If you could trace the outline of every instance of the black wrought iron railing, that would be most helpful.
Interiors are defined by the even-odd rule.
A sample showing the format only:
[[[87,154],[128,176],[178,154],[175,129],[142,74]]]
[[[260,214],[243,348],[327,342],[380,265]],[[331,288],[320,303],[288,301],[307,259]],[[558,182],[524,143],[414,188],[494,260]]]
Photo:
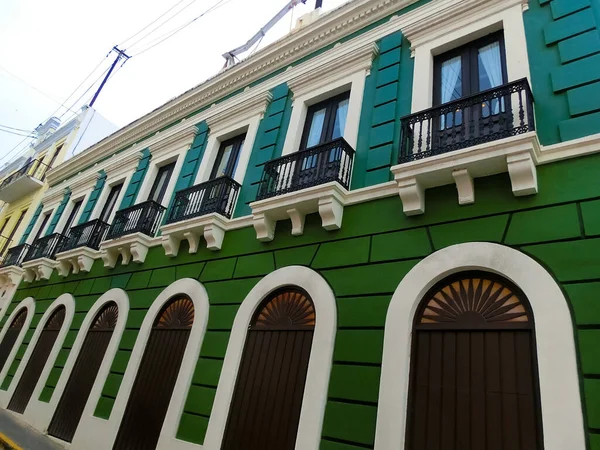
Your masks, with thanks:
[[[466,97],[401,118],[402,135],[399,156],[399,163],[404,163],[509,137],[535,130],[533,104],[534,100],[527,79],[522,79]]]
[[[48,165],[37,159],[36,159],[29,162],[15,172],[6,177],[0,184],[0,189],[4,188],[18,179],[24,176],[29,176],[38,180],[43,181],[45,177],[46,173],[49,169]]]
[[[65,238],[65,236],[59,233],[54,233],[38,239],[32,243],[23,261],[25,262],[41,258],[46,258],[53,259],[62,243]]]
[[[71,228],[65,238],[58,252],[62,252],[81,247],[87,247],[93,249],[98,250],[100,244],[105,238],[110,226],[111,225],[98,219],[96,219]]]
[[[231,218],[241,185],[228,176],[223,176],[177,192],[171,209],[167,219],[167,223],[173,223],[188,219],[205,215],[212,213],[218,213],[227,218]]]
[[[353,160],[354,150],[342,137],[333,141],[319,145],[269,161],[265,164],[256,199],[260,200],[333,181],[337,181],[348,190]]]
[[[0,235],[0,260],[4,259],[11,245],[12,241],[13,240],[9,238],[2,235]]]
[[[112,225],[110,227],[106,237],[107,240],[114,239],[122,236],[139,232],[147,235],[151,237],[155,236],[166,208],[154,201],[147,201],[128,208],[123,209],[116,212]]]
[[[16,246],[9,248],[0,266],[1,267],[16,266],[20,266],[24,259],[30,247],[28,244],[21,244]]]

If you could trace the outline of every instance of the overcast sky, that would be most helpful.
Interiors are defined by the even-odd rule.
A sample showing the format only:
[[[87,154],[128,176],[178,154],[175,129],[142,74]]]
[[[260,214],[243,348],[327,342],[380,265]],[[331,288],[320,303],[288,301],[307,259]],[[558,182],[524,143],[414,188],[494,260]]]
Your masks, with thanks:
[[[288,0],[169,0],[159,1],[137,0],[95,0],[83,2],[79,0],[1,0],[0,8],[0,126],[31,130],[51,115],[63,116],[63,125],[79,108],[90,101],[100,81],[76,103],[77,98],[108,69],[115,56],[114,52],[106,59],[107,52],[116,44],[125,49],[132,57],[108,82],[94,106],[108,120],[122,127],[217,73],[224,64],[223,53],[244,43],[286,4]],[[299,5],[273,28],[262,41],[261,48],[287,34],[293,21],[313,9],[315,0],[307,0],[306,5]],[[8,154],[23,138],[0,130],[0,165],[11,160],[29,139]],[[166,35],[192,20],[214,5],[215,9],[153,48],[143,51]],[[59,106],[100,62],[100,67],[66,104],[73,112]],[[338,7],[349,0],[323,0],[324,11]],[[174,6],[171,12],[134,38],[128,38]],[[147,36],[143,36],[179,11],[178,15]]]

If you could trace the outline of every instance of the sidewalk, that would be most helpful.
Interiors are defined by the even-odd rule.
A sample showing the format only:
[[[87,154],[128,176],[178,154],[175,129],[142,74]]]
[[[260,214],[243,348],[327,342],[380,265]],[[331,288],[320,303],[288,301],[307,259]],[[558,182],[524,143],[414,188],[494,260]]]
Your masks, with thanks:
[[[18,446],[16,450],[22,449],[23,450],[60,450],[64,448],[47,437],[22,422],[12,414],[4,410],[0,410],[0,449],[14,450],[12,446],[7,446],[2,443],[2,437],[6,437],[11,441]]]

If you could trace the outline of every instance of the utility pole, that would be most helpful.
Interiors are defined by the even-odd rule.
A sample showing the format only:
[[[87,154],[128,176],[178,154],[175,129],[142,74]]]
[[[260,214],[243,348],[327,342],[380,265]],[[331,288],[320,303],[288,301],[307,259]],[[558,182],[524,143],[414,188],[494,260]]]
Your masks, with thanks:
[[[89,105],[91,107],[92,107],[97,98],[107,81],[115,67],[118,62],[124,57],[123,65],[130,57],[125,52],[125,50],[121,50],[115,45],[107,55],[110,55],[114,50],[117,54],[117,56],[103,80],[101,84],[96,92]]]

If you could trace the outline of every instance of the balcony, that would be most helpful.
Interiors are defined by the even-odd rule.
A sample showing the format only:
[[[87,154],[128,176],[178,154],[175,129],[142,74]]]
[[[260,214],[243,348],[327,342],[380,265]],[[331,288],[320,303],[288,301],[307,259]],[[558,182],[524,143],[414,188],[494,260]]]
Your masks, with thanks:
[[[260,182],[256,200],[258,201],[335,181],[348,190],[351,172],[354,150],[342,137],[331,142],[316,146],[271,160],[264,165],[263,174]]]
[[[94,262],[100,255],[99,248],[101,243],[105,238],[110,226],[109,224],[98,219],[86,222],[86,223],[72,227],[69,231],[56,255],[56,259],[58,262],[57,269],[60,275],[67,276],[71,271],[75,274],[82,272],[89,272]]]
[[[241,185],[226,175],[177,192],[174,201],[173,205],[167,220],[167,224],[178,222],[213,213],[220,214],[230,220]]]
[[[299,235],[303,233],[305,215],[318,212],[322,220],[322,226],[329,231],[340,228],[352,170],[354,150],[342,137],[333,141],[266,162],[258,189],[257,200],[250,204],[253,215],[253,222],[259,241],[269,241],[273,239],[276,221],[290,219],[292,223],[292,235]]]
[[[203,236],[209,249],[216,250],[221,248],[224,237],[227,219],[231,219],[236,203],[241,185],[228,176],[223,176],[177,192],[165,226],[161,228],[163,246],[167,256],[174,256],[178,253],[181,240],[188,240],[189,253],[196,253]]]
[[[7,237],[0,235],[0,261],[3,261],[8,251],[9,251],[12,240]]]
[[[8,249],[0,267],[4,267],[15,266],[20,267],[30,247],[28,244],[21,244],[16,246],[15,246]]]
[[[150,237],[154,237],[158,229],[164,212],[166,208],[159,204],[153,201],[148,201],[123,209],[116,212],[113,222],[109,229],[107,236],[107,240],[115,239],[127,235],[135,233],[141,233]]]
[[[166,208],[154,201],[147,201],[127,208],[117,211],[106,236],[106,240],[100,244],[100,251],[105,267],[114,267],[121,255],[121,264],[126,265],[132,260],[140,263],[144,261],[151,243],[152,238],[156,235]]]
[[[483,92],[438,106],[401,118],[401,138],[398,164],[391,169],[397,182],[405,213],[409,215],[422,214],[424,210],[424,189],[456,182],[460,205],[475,202],[473,179],[508,171],[512,182],[513,193],[519,196],[537,193],[537,182],[535,166],[539,152],[539,143],[535,134],[534,101],[527,79],[521,79]]]
[[[31,245],[23,261],[23,262],[27,262],[38,259],[43,258],[53,259],[65,238],[65,236],[59,233],[56,233],[40,238]]]
[[[50,168],[38,159],[31,161],[15,172],[6,177],[0,184],[0,200],[11,203],[33,192],[43,186],[46,173]]]

